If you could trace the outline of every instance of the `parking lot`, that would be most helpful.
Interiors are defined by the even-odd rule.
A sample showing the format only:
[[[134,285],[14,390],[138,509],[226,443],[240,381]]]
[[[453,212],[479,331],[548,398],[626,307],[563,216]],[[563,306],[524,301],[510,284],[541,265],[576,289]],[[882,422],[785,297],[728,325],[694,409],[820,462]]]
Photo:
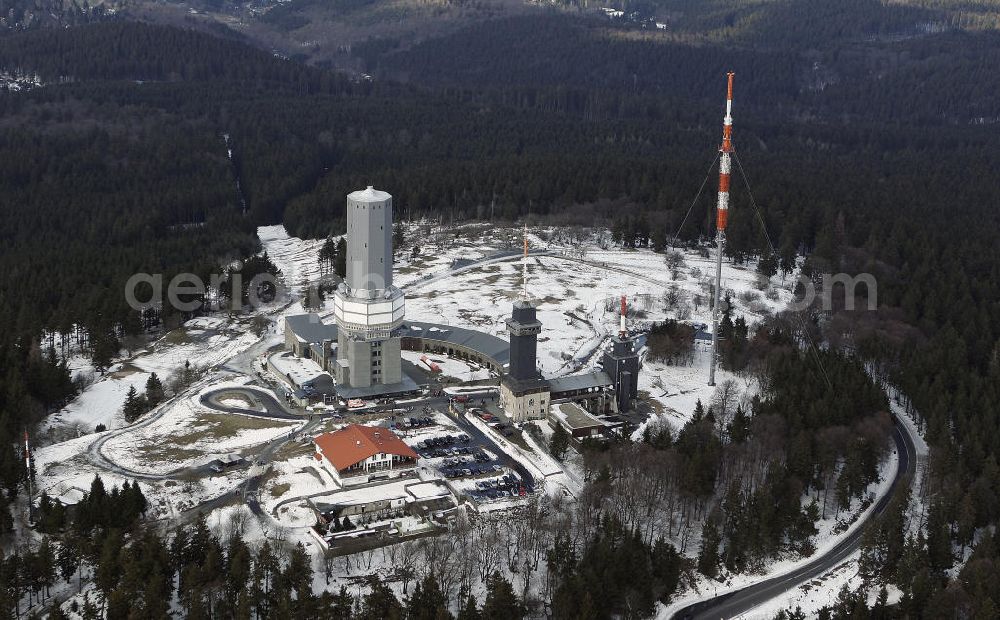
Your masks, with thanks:
[[[435,468],[445,477],[451,479],[501,473],[503,468],[493,455],[475,442],[467,434],[443,434],[428,438],[416,444],[414,448],[422,458],[428,459]]]
[[[476,491],[467,491],[468,495],[477,501],[485,501],[526,496],[534,491],[532,483],[521,480],[514,472],[498,478],[476,481]]]
[[[532,482],[523,480],[519,475],[510,471],[492,451],[494,446],[479,445],[476,439],[463,433],[451,434],[442,433],[417,443],[413,448],[446,478],[454,480],[461,491],[476,502],[486,502],[509,498],[522,497],[534,491]]]

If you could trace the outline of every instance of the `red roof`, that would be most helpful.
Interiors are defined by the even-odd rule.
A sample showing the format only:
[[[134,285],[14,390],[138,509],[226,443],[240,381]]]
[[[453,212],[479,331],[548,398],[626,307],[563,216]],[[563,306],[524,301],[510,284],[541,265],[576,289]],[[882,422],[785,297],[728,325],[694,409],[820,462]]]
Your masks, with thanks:
[[[350,425],[334,432],[326,433],[315,438],[314,442],[324,457],[340,471],[379,453],[385,453],[417,459],[418,455],[388,428]]]

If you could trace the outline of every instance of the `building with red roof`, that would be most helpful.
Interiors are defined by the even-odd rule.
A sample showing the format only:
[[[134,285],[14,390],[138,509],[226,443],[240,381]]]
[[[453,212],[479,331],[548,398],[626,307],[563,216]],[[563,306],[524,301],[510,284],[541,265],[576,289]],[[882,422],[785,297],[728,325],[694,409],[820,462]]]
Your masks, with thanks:
[[[314,440],[316,451],[315,457],[342,485],[348,477],[354,483],[367,481],[373,474],[385,472],[390,476],[414,468],[418,457],[417,453],[389,429],[352,424],[336,431],[317,436]]]

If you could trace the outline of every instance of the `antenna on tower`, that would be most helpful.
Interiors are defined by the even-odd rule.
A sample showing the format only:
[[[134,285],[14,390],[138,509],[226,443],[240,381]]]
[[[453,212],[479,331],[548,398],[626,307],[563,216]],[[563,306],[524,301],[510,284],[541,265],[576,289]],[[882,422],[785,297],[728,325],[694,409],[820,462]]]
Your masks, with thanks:
[[[528,295],[527,289],[528,283],[528,254],[529,250],[527,226],[525,222],[524,226],[523,237],[523,251],[522,268],[523,266],[522,275],[522,298],[527,301]]]
[[[622,341],[627,337],[626,323],[626,314],[627,312],[626,295],[621,295],[621,305],[620,324],[619,337]]]
[[[732,145],[732,118],[731,113],[732,105],[734,72],[729,71],[727,75],[728,80],[727,91],[726,112],[723,124],[723,140],[719,150],[720,154],[719,173],[719,188],[718,193],[716,234],[717,252],[716,275],[712,316],[713,327],[712,334],[712,344],[708,385],[714,387],[717,357],[719,318],[721,291],[722,258],[728,214]]]

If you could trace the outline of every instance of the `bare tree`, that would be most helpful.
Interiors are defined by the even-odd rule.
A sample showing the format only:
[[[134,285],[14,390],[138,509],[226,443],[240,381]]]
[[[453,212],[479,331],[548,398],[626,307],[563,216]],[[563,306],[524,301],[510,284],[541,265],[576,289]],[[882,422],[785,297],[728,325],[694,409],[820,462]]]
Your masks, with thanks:
[[[740,392],[737,382],[732,379],[726,379],[717,386],[713,395],[712,402],[712,406],[716,419],[718,435],[724,439],[727,428],[732,417],[739,398]]]
[[[677,280],[680,274],[680,270],[684,267],[684,262],[683,255],[678,250],[672,250],[667,253],[665,260],[668,269],[672,280]]]
[[[471,589],[473,577],[477,570],[477,563],[478,559],[475,553],[474,528],[465,513],[460,512],[451,529],[450,536],[455,543],[456,557],[458,568],[458,584],[459,590]]]
[[[407,541],[397,545],[400,547],[398,558],[396,565],[396,573],[402,581],[403,587],[403,594],[407,593],[409,582],[415,577],[415,566],[419,550],[416,544],[412,541]]]
[[[501,556],[503,552],[496,525],[496,517],[491,517],[478,520],[474,525],[473,531],[474,553],[477,559],[480,579],[484,584],[494,572],[499,571]]]
[[[242,538],[244,534],[251,515],[249,508],[245,505],[240,505],[229,516],[227,527],[227,536]]]
[[[663,300],[666,310],[674,310],[681,299],[680,288],[675,284],[671,284],[666,290],[663,295]]]

